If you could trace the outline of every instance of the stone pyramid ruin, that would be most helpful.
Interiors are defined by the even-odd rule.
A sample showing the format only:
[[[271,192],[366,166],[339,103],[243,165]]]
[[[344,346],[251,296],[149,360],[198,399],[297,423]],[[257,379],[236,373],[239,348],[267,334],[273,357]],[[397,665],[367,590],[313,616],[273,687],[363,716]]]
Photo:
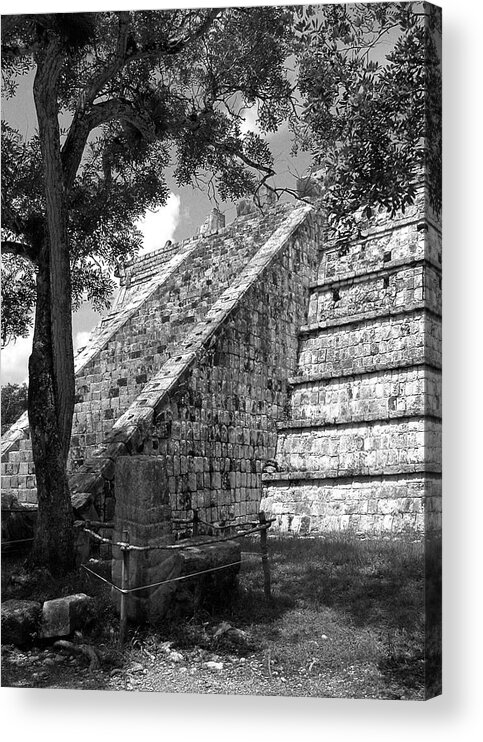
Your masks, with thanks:
[[[262,509],[277,519],[275,526],[288,533],[319,533],[331,530],[395,534],[419,532],[439,525],[441,484],[441,230],[427,210],[422,188],[415,205],[392,220],[383,211],[362,228],[358,239],[331,241],[325,238],[323,215],[311,204],[295,202],[242,214],[226,227],[219,212],[212,213],[196,237],[151,252],[127,266],[115,302],[76,357],[76,400],[70,456],[72,502],[77,518],[111,521],[116,508],[115,464],[118,456],[147,455],[163,461],[163,484],[175,518],[187,518],[195,507],[206,522],[247,520]],[[2,439],[2,489],[7,499],[35,507],[35,477],[27,418],[24,414]]]

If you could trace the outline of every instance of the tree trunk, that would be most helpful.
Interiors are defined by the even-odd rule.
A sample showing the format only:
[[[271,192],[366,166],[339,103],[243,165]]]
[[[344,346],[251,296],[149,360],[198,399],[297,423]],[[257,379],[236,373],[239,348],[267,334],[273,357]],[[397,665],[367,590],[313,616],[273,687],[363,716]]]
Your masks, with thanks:
[[[73,537],[73,513],[70,498],[66,468],[66,456],[59,428],[54,389],[52,349],[52,331],[50,317],[50,305],[49,266],[44,254],[37,272],[37,299],[32,353],[29,360],[29,381],[28,410],[37,485],[38,507],[38,518],[32,557],[33,565],[47,567],[52,574],[63,574],[74,567]]]
[[[75,386],[72,335],[72,309],[69,249],[67,234],[67,204],[62,167],[58,118],[57,85],[64,58],[60,42],[54,35],[46,40],[46,46],[36,55],[37,69],[34,84],[34,96],[44,168],[46,230],[37,275],[37,297],[33,349],[29,364],[29,419],[37,484],[39,514],[33,553],[34,561],[47,567],[56,574],[65,573],[73,567],[73,516],[66,468],[69,449],[74,405]]]
[[[66,457],[69,449],[74,405],[75,385],[72,334],[72,302],[70,260],[67,230],[67,196],[65,192],[58,117],[57,84],[64,60],[60,42],[53,38],[42,58],[37,60],[37,71],[33,88],[44,168],[45,188],[46,222],[48,239],[50,279],[50,317],[52,333],[52,351],[54,391],[58,422]]]

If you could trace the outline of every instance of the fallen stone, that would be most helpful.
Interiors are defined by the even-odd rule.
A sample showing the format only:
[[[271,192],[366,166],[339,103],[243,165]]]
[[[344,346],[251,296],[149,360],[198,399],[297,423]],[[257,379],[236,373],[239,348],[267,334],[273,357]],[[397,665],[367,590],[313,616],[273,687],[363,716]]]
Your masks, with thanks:
[[[179,662],[183,661],[184,658],[182,654],[178,652],[174,651],[169,653],[169,659],[174,662]]]
[[[223,668],[223,663],[221,662],[207,661],[209,662],[204,662],[202,666],[207,669],[209,669],[215,671],[221,671]]]
[[[129,670],[129,672],[134,673],[138,673],[143,672],[144,668],[142,664],[138,662],[135,662],[131,667]]]
[[[1,631],[3,644],[13,644],[17,646],[21,646],[27,644],[31,641],[38,635],[38,631],[41,611],[41,604],[35,601],[21,600],[13,600],[4,601],[1,606]]]
[[[52,638],[58,636],[67,636],[76,630],[80,629],[93,620],[95,613],[95,602],[93,598],[82,593],[44,602],[42,609],[42,618],[40,632],[41,638]]]
[[[227,622],[223,622],[216,627],[215,628],[213,638],[216,642],[220,642],[228,646],[232,645],[240,647],[245,647],[249,648],[252,644],[252,640],[250,636],[247,632],[232,626],[232,625]]]

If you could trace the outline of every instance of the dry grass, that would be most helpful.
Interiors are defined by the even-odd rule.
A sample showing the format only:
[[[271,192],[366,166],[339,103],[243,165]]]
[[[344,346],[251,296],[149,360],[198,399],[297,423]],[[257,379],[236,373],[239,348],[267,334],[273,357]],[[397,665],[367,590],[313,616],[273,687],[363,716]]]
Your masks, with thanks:
[[[184,654],[188,671],[181,676],[171,667],[168,687],[171,692],[206,692],[203,686],[191,685],[190,668],[202,652],[207,659],[214,653],[228,667],[237,658],[246,657],[246,664],[223,676],[222,691],[215,685],[210,692],[250,692],[254,693],[346,697],[421,699],[438,691],[439,635],[434,634],[429,663],[425,654],[425,601],[438,621],[437,590],[432,595],[425,584],[425,572],[433,577],[430,587],[438,584],[439,561],[425,551],[422,542],[367,540],[329,535],[322,539],[269,538],[272,585],[272,601],[265,600],[258,540],[245,542],[239,589],[232,600],[218,600],[216,606],[202,605],[194,616],[166,623],[155,628],[132,628],[124,656],[124,668],[151,656],[161,657],[156,648],[168,640]],[[110,604],[109,589],[98,582],[74,575],[60,583],[49,584],[48,576],[36,581],[33,594],[29,585],[9,587],[3,597],[47,598],[81,590],[96,596],[99,606],[99,620],[90,640],[104,647],[115,646],[117,622]],[[215,629],[223,622],[242,630],[245,640],[239,643],[231,641],[228,634],[214,639]],[[145,689],[162,690],[163,669],[157,658],[149,675],[151,685]],[[62,687],[75,687],[66,676]],[[105,678],[98,687],[107,687]],[[184,683],[176,688],[181,677]]]
[[[354,694],[346,687],[348,696],[360,694],[360,677],[364,674],[364,683],[374,684],[376,697],[399,698],[423,698],[425,694],[425,605],[424,548],[421,542],[362,540],[350,537],[328,536],[323,539],[271,538],[269,544],[272,579],[272,600],[269,604],[263,596],[263,580],[257,542],[246,544],[245,562],[241,573],[239,593],[234,601],[222,610],[201,613],[187,624],[163,627],[163,633],[176,641],[178,646],[187,647],[206,642],[206,627],[224,621],[249,632],[253,642],[253,653],[266,655],[269,671],[286,677],[287,682],[303,677],[321,678],[349,673],[347,684],[354,675]]]

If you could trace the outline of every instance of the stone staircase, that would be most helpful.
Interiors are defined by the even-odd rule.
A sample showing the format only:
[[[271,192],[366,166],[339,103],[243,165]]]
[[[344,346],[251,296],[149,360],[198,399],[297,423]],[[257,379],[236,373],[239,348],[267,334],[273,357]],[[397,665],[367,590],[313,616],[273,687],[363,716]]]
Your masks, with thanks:
[[[226,229],[212,217],[196,238],[151,253],[127,267],[117,301],[76,358],[76,401],[71,450],[71,491],[77,516],[111,520],[115,501],[114,473],[117,456],[142,454],[163,459],[174,518],[186,518],[194,507],[205,520],[246,519],[262,509],[275,517],[282,532],[317,533],[338,530],[376,534],[405,534],[439,529],[441,508],[441,231],[427,210],[423,190],[412,208],[392,221],[382,212],[365,226],[359,239],[322,243],[323,219],[311,206],[287,204],[239,217]],[[36,503],[35,481],[26,414],[2,438],[2,489],[23,503]]]
[[[420,200],[411,213],[391,224],[373,224],[359,241],[328,243],[324,249],[316,281],[311,284],[308,321],[299,333],[298,373],[289,380],[291,388],[286,420],[278,423],[277,457],[265,467],[262,509],[277,517],[277,525],[282,531],[300,533],[348,530],[358,533],[392,533],[419,532],[440,526],[441,464],[441,248],[439,227],[425,216],[424,200]]]
[[[169,364],[169,374],[176,373],[178,361],[197,346],[198,338],[204,334],[206,322],[216,327],[224,302],[230,302],[230,291],[251,264],[255,265],[250,274],[256,280],[258,268],[255,259],[276,235],[305,219],[307,208],[292,204],[280,204],[262,214],[258,211],[238,217],[229,227],[211,216],[196,237],[176,245],[168,244],[163,248],[138,259],[126,269],[118,295],[110,311],[93,332],[85,348],[81,349],[76,358],[76,398],[70,455],[73,492],[88,490],[96,467],[101,465],[103,446],[117,433],[116,424],[127,415],[126,430],[132,427],[129,410],[140,410],[162,385],[153,381]],[[35,474],[26,413],[2,438],[2,492],[24,504],[36,504]],[[110,506],[101,516],[110,519],[113,510]]]

